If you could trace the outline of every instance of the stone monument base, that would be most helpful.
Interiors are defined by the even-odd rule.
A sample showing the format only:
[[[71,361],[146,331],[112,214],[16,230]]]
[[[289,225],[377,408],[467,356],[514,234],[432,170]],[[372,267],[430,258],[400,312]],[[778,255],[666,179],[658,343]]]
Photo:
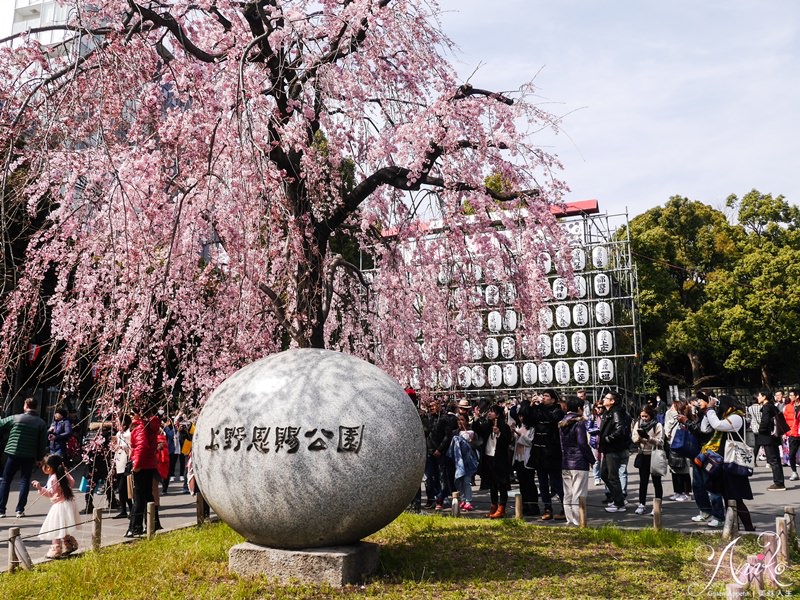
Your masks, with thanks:
[[[278,579],[287,583],[293,580],[304,583],[325,583],[339,587],[352,583],[358,583],[376,570],[378,563],[378,544],[359,542],[353,545],[324,547],[299,550],[292,550],[272,548],[246,542],[232,547],[229,551],[229,570],[243,576],[265,576]]]

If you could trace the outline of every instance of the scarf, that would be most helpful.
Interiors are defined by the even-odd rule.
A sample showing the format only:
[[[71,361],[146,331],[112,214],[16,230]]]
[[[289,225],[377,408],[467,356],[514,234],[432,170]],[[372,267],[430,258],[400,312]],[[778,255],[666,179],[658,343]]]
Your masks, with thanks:
[[[658,423],[657,419],[650,419],[645,423],[640,417],[637,428],[642,430],[648,432],[655,427]]]
[[[723,436],[726,432],[718,430],[714,430],[712,437],[701,449],[701,453],[710,450],[718,453],[720,449]],[[722,418],[725,419],[734,414],[738,414],[741,418],[744,416],[742,411],[737,411],[734,407],[730,407],[725,413]]]

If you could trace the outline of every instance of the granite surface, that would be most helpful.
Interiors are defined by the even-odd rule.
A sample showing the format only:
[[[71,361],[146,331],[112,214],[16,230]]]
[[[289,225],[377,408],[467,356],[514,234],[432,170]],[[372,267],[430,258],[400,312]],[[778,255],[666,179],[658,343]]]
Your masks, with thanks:
[[[326,583],[338,587],[350,584],[360,583],[377,569],[379,554],[377,545],[362,542],[345,546],[317,548],[310,550],[293,550],[270,548],[246,542],[229,549],[229,570],[242,576],[251,577],[264,576],[277,579],[284,583],[297,582],[316,584]]]
[[[371,364],[343,353],[314,349],[296,349],[276,354],[248,365],[231,376],[215,390],[198,417],[193,444],[193,461],[199,488],[220,518],[251,542],[269,547],[294,549],[351,544],[389,524],[407,507],[420,486],[425,460],[425,439],[417,411],[399,383]]]

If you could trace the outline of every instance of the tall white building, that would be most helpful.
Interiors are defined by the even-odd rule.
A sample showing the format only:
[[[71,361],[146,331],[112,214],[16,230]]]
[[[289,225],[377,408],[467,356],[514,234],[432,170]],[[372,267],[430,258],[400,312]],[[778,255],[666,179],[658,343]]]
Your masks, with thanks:
[[[67,21],[69,14],[69,9],[57,3],[53,0],[2,0],[0,10],[0,37],[5,37],[12,34],[22,32],[30,29],[52,25]],[[43,45],[53,45],[62,41],[65,36],[64,31],[45,31],[36,35]]]

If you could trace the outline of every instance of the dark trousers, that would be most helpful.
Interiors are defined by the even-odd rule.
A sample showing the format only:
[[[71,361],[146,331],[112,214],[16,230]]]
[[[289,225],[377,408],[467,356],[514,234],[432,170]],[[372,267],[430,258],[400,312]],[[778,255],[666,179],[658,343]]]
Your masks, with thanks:
[[[428,454],[426,459],[425,470],[425,481],[426,495],[428,502],[434,502],[441,492],[441,486],[439,478],[439,470],[436,458],[429,454]]]
[[[484,464],[481,470],[482,476],[485,476],[488,481],[490,492],[490,502],[495,505],[505,506],[508,501],[508,486],[509,478],[507,473],[499,471],[496,465],[496,457],[487,455],[483,457]]]
[[[128,497],[128,480],[127,475],[124,473],[115,473],[118,498],[120,506],[119,509],[121,513],[127,513],[130,508],[132,511],[131,501]]]
[[[792,471],[797,473],[797,455],[800,450],[800,437],[788,437],[789,460],[789,464]]]
[[[156,474],[156,469],[144,469],[133,473],[134,489],[134,499],[133,512],[131,516],[130,529],[138,532],[143,530],[144,518],[148,503],[154,501],[153,492],[153,481]]]
[[[648,483],[652,476],[654,491],[654,497],[660,499],[663,497],[662,476],[651,474],[651,454],[642,453],[640,456],[639,475],[640,480],[639,487],[639,504],[646,505]]]
[[[36,460],[32,457],[20,457],[13,455],[8,455],[3,471],[2,480],[0,480],[0,512],[5,514],[10,491],[11,482],[18,470],[20,472],[19,493],[16,509],[17,512],[24,512],[27,501],[32,473]]]
[[[538,467],[535,469],[539,484],[539,490],[545,510],[552,510],[552,500],[553,496],[557,496],[563,500],[563,482],[560,464],[558,467]]]
[[[608,488],[609,494],[615,506],[622,507],[626,504],[622,489],[619,473],[620,467],[624,460],[627,463],[629,456],[628,451],[620,452],[607,452],[603,454],[601,469],[601,478]]]
[[[519,489],[522,498],[523,504],[527,507],[534,504],[538,505],[538,492],[534,477],[534,471],[526,468],[522,461],[514,461],[514,468],[516,472]]]
[[[776,484],[781,485],[785,484],[784,479],[783,468],[780,456],[780,452],[781,446],[769,444],[763,446],[765,452],[767,464],[769,464],[772,470],[773,482]]]
[[[170,454],[170,463],[168,477],[175,476],[175,466],[178,465],[178,471],[177,476],[181,476],[181,477],[185,475],[185,466],[186,456],[180,453],[176,454]]]

